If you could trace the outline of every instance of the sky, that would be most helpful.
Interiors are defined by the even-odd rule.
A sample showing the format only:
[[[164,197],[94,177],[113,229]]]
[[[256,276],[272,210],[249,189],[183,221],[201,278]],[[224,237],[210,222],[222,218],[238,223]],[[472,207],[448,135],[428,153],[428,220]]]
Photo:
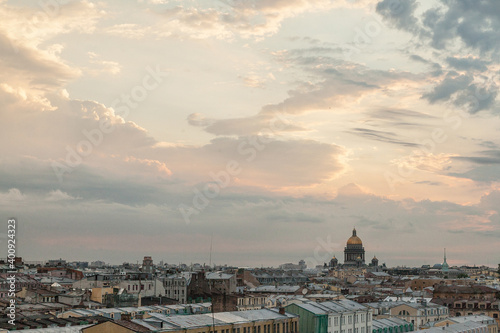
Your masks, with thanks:
[[[496,265],[500,262],[500,107],[497,87],[500,83],[500,2],[485,0],[147,0],[74,1],[70,0],[14,1],[0,0],[0,210],[2,219],[17,218],[17,253],[26,260],[65,259],[116,263],[141,261],[144,255],[168,263],[209,263],[212,242],[212,263],[242,266],[275,266],[304,259],[309,267],[328,262],[333,255],[343,261],[343,250],[354,226],[365,247],[367,261],[375,256],[388,266],[442,263],[444,247],[449,265]],[[6,250],[6,222],[0,240]]]

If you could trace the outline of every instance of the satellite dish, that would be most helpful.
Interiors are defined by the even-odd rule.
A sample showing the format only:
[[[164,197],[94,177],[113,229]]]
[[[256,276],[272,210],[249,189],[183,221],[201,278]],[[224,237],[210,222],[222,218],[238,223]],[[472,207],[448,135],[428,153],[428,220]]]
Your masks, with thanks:
[[[302,291],[302,294],[305,295],[306,295],[308,291],[305,287]]]

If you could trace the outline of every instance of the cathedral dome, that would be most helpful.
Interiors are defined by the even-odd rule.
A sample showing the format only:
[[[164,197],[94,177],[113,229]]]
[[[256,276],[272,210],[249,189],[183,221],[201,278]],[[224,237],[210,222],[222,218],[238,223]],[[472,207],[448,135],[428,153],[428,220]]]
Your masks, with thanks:
[[[353,233],[351,237],[348,239],[347,244],[348,245],[362,245],[362,241],[361,240],[356,234],[356,229],[353,229]]]

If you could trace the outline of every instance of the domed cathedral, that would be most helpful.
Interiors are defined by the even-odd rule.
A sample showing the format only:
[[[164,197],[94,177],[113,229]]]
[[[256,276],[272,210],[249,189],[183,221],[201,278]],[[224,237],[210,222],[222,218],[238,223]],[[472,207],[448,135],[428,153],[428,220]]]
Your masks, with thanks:
[[[361,239],[357,236],[355,227],[352,232],[352,236],[348,239],[347,244],[344,251],[344,266],[348,266],[359,267],[365,265],[365,251]]]

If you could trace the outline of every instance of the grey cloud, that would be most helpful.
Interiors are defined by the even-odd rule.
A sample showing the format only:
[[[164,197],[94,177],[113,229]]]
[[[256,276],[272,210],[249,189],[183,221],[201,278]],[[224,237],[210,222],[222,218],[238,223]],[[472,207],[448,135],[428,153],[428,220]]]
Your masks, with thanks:
[[[446,184],[441,182],[433,181],[419,181],[414,183],[419,184],[435,186],[438,186],[443,187],[441,186],[446,186]]]
[[[188,123],[193,126],[203,127],[206,132],[216,135],[225,136],[233,135],[240,136],[244,136],[261,134],[268,135],[279,135],[285,132],[299,132],[308,131],[308,129],[293,123],[291,119],[285,118],[282,114],[276,113],[278,114],[260,114],[250,117],[227,119],[208,119],[199,114],[192,114],[188,116]]]
[[[443,102],[450,102],[456,106],[463,107],[470,113],[476,113],[483,110],[490,110],[495,113],[500,111],[496,104],[497,90],[492,79],[492,88],[485,84],[478,84],[477,79],[485,80],[481,77],[472,75],[478,72],[487,72],[490,64],[498,61],[498,51],[500,51],[500,36],[498,32],[500,28],[500,3],[495,1],[481,0],[474,1],[464,0],[457,0],[441,1],[439,5],[423,13],[421,23],[415,16],[416,1],[384,0],[378,3],[377,10],[385,19],[393,23],[396,28],[411,32],[421,43],[428,44],[440,52],[435,55],[441,57],[446,55],[448,47],[455,47],[458,41],[462,42],[466,50],[462,55],[456,55],[456,51],[444,58],[449,67],[456,70],[467,71],[467,75],[459,76],[452,71],[447,71],[444,79],[434,87],[432,91],[423,95],[430,103]],[[433,64],[435,70],[429,74],[435,77],[443,75],[443,71],[439,65]],[[418,55],[411,55],[410,59],[431,65],[431,62]],[[479,54],[481,58],[476,55],[470,56],[471,52]],[[396,8],[400,11],[397,15],[393,12]]]
[[[460,58],[458,57],[448,57],[446,58],[446,62],[452,67],[458,70],[472,70],[485,71],[488,69],[487,64],[488,66],[488,62],[469,56],[469,57]]]
[[[474,1],[462,0],[442,1],[444,6],[440,8],[433,8],[424,13],[424,25],[432,32],[432,45],[438,49],[442,49],[456,38],[460,39],[464,44],[471,48],[476,49],[482,52],[498,51],[500,46],[500,37],[497,32],[500,27],[500,3],[495,1],[481,0]]]
[[[214,235],[214,257],[217,262],[253,265],[260,265],[259,249],[265,253],[264,264],[276,264],[283,260],[284,253],[298,257],[313,257],[315,249],[325,241],[330,245],[330,251],[340,252],[355,225],[368,253],[376,253],[381,260],[391,260],[391,264],[400,263],[390,257],[395,246],[399,246],[397,238],[388,246],[375,240],[394,236],[387,231],[415,231],[403,240],[407,247],[424,253],[424,263],[436,249],[429,248],[429,244],[440,244],[444,237],[453,244],[459,244],[466,239],[470,242],[480,242],[493,246],[493,239],[486,237],[478,226],[470,222],[476,219],[482,222],[485,218],[498,219],[497,215],[487,215],[484,209],[497,210],[498,192],[483,197],[479,205],[461,205],[448,202],[416,201],[409,199],[398,201],[364,193],[349,186],[336,199],[314,198],[297,198],[268,194],[252,195],[243,190],[239,193],[222,193],[220,197],[212,200],[206,210],[194,217],[190,225],[185,224],[177,210],[177,201],[171,201],[171,197],[165,197],[164,205],[156,204],[128,205],[84,199],[64,202],[45,202],[35,201],[20,212],[18,217],[22,221],[23,249],[27,254],[39,253],[43,256],[52,256],[60,253],[61,242],[68,240],[64,245],[66,258],[73,259],[94,257],[115,262],[121,262],[134,257],[133,249],[127,250],[128,242],[133,241],[138,247],[147,247],[154,258],[162,259],[167,248],[161,245],[167,243],[169,247],[167,262],[188,261],[203,261],[210,244],[210,237]],[[461,229],[457,216],[461,216],[470,223],[464,236],[452,232]],[[114,231],[112,236],[105,234],[105,242],[95,235],[102,235],[103,224]],[[475,251],[466,258],[473,261],[485,253]],[[276,234],[282,234],[284,222],[289,227],[286,237],[276,238]],[[235,248],[243,248],[252,253],[251,257],[235,252]],[[291,242],[302,245],[291,250],[289,246]],[[495,223],[492,232],[497,233],[500,227]],[[428,241],[423,248],[421,240],[423,236]],[[72,232],[69,236],[66,231],[70,225]],[[6,207],[0,203],[0,210],[5,211]],[[189,195],[182,197],[189,203]],[[432,235],[425,231],[430,229],[434,230]],[[54,238],[61,240],[56,243],[51,242]],[[448,246],[451,254],[454,246]],[[139,226],[142,233],[136,234]]]
[[[413,53],[411,56],[410,54],[410,59],[411,59],[417,62],[423,63],[429,66],[431,70],[430,75],[436,77],[440,76],[444,73],[442,67],[439,63],[433,62]]]
[[[399,135],[393,132],[381,131],[363,128],[354,128],[347,132],[355,135],[382,142],[405,146],[406,147],[418,147],[419,145],[413,142],[405,141],[399,139]]]
[[[447,175],[459,178],[464,178],[480,182],[490,183],[499,181],[500,170],[500,166],[498,163],[494,164],[488,163],[485,165],[483,165],[462,173],[451,173]]]
[[[484,140],[486,141],[481,141],[480,145],[484,147],[492,149],[499,148],[500,148],[499,145],[494,142],[489,140]]]
[[[448,75],[442,82],[435,87],[432,92],[427,93],[423,95],[423,98],[427,99],[430,103],[434,103],[439,101],[448,100],[451,96],[453,94],[463,89],[467,88],[472,81],[472,77],[467,75],[462,75],[456,76]]]
[[[427,60],[420,56],[419,55],[413,54],[414,55],[410,55],[410,59],[412,59],[412,60],[426,64],[431,64],[433,63],[428,60]]]
[[[411,31],[415,32],[419,30],[418,21],[414,14],[418,4],[415,0],[384,0],[377,3],[376,11],[389,21],[396,27],[403,30]]]
[[[491,87],[482,86],[475,84],[470,84],[467,88],[460,91],[456,98],[453,102],[455,106],[460,107],[466,106],[469,112],[473,114],[483,110],[490,110],[494,113],[498,113],[499,109],[495,106],[496,102],[496,98],[498,95],[498,91],[495,86]]]
[[[495,164],[500,164],[500,150],[490,150],[481,152],[483,156],[458,156],[454,157],[454,159],[468,161],[477,164],[488,164],[486,165]]]
[[[423,113],[407,109],[381,108],[373,111],[366,112],[366,119],[363,120],[363,123],[374,127],[395,128],[405,127],[417,129],[428,128],[430,122],[439,118]]]
[[[0,193],[2,189],[19,188],[21,192],[40,196],[51,191],[60,190],[73,197],[88,201],[99,201],[116,203],[133,206],[151,203],[158,204],[164,203],[167,197],[171,200],[176,197],[168,193],[169,186],[175,185],[175,181],[157,179],[153,182],[148,183],[139,178],[135,179],[128,179],[104,170],[90,167],[85,165],[80,166],[64,177],[64,181],[60,183],[55,175],[50,162],[31,158],[21,158],[9,161],[2,161],[2,167],[0,171]]]
[[[467,162],[472,163],[477,166],[465,172],[459,173],[449,173],[449,175],[454,177],[470,179],[475,181],[491,183],[500,181],[500,150],[496,149],[479,152],[480,156],[459,156],[453,157],[454,160]]]
[[[406,109],[401,109],[388,108],[384,109],[379,109],[369,112],[370,116],[373,118],[383,119],[398,120],[409,118],[422,119],[437,119],[437,117],[420,112]]]

